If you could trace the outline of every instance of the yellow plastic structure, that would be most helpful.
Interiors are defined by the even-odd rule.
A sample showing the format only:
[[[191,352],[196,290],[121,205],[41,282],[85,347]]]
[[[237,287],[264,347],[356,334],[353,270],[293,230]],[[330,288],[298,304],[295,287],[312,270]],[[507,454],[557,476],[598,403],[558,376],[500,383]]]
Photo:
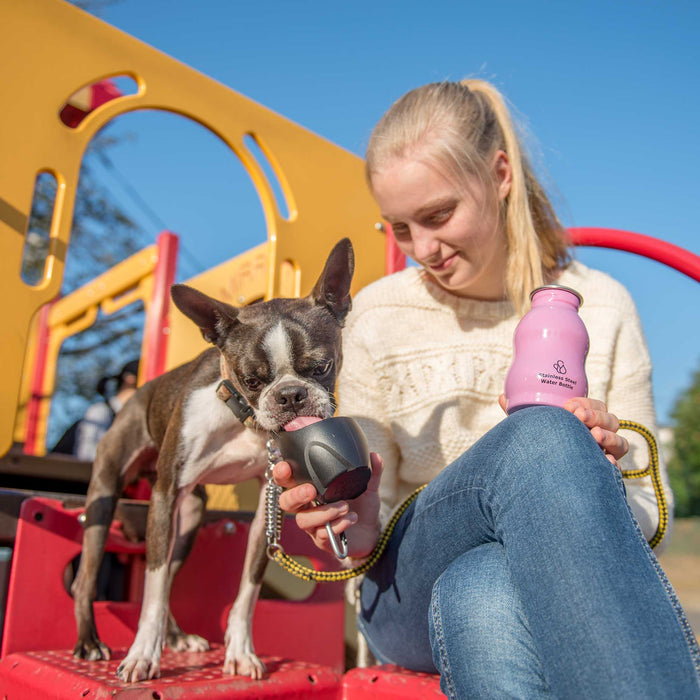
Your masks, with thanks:
[[[157,245],[145,248],[70,294],[51,305],[47,320],[47,346],[41,390],[41,398],[33,454],[42,455],[46,450],[45,438],[50,404],[56,380],[56,368],[60,348],[65,339],[86,329],[94,323],[100,310],[107,316],[139,300],[147,311],[152,297],[153,277],[158,259]],[[15,442],[25,442],[23,412],[28,402],[30,390],[29,375],[25,374],[21,387],[18,415],[15,433]],[[28,367],[33,358],[29,357],[25,363]]]
[[[209,129],[237,154],[255,185],[263,208],[268,232],[266,275],[260,287],[266,297],[278,296],[291,287],[303,295],[309,291],[334,241],[349,235],[355,246],[357,262],[355,290],[384,274],[384,236],[373,227],[380,215],[364,182],[361,159],[224,86],[106,24],[62,0],[0,1],[0,66],[0,93],[3,105],[0,115],[0,278],[4,335],[0,344],[2,387],[0,407],[0,455],[5,453],[11,445],[30,321],[39,308],[58,294],[61,285],[81,162],[87,145],[100,128],[117,116],[136,109],[166,110],[191,118]],[[44,171],[55,176],[58,186],[50,235],[52,240],[43,278],[35,287],[25,284],[19,275],[36,177]],[[58,115],[70,95],[100,80],[118,76],[130,76],[138,86],[137,93],[111,100],[89,114],[76,128],[65,127]],[[246,138],[253,139],[269,161],[282,189],[290,215],[282,217],[263,167],[246,145]]]
[[[264,298],[267,293],[267,273],[269,266],[268,244],[263,244],[184,282],[205,293],[235,306],[242,306]],[[207,347],[198,328],[173,305],[170,309],[170,337],[166,352],[166,368],[169,369],[190,360]],[[287,282],[280,291],[279,296],[298,296],[293,281]]]

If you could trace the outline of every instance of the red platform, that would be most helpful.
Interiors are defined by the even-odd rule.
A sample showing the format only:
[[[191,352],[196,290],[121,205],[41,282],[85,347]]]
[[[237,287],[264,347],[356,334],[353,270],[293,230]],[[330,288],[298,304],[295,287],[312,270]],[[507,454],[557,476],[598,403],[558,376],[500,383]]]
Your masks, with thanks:
[[[69,564],[81,550],[82,528],[78,519],[83,509],[67,508],[61,501],[44,498],[29,498],[22,503],[14,545],[0,663],[0,698],[95,697],[121,687],[116,679],[114,662],[85,662],[72,660],[71,652],[76,636],[72,599],[67,589]],[[255,609],[253,633],[256,650],[262,656],[274,659],[266,688],[277,687],[276,697],[301,697],[336,686],[344,667],[344,600],[342,583],[317,584],[304,600],[261,599]],[[201,635],[215,645],[223,642],[228,613],[236,595],[249,527],[247,520],[226,518],[202,526],[191,554],[174,582],[170,608],[184,631]],[[119,523],[112,524],[106,549],[127,558],[130,574],[126,601],[102,601],[94,604],[97,629],[103,641],[112,649],[126,651],[135,637],[143,586],[144,544],[127,541]],[[235,697],[267,697],[267,691],[240,677],[229,678],[222,675],[223,650],[195,655],[165,652],[163,678],[157,682],[169,687],[168,697],[189,697],[190,680],[203,697],[217,697],[221,686],[229,698],[235,688]],[[337,568],[336,559],[317,550],[309,538],[290,521],[284,527],[282,543],[288,553],[308,557],[314,567],[321,569]],[[123,691],[133,694],[138,683]],[[149,693],[148,698],[166,697]]]
[[[184,630],[204,636],[212,643],[211,651],[200,653],[176,653],[166,649],[161,660],[161,679],[126,685],[116,678],[116,669],[135,636],[142,589],[144,545],[127,541],[118,522],[112,525],[106,549],[129,559],[131,575],[126,602],[95,602],[96,623],[102,640],[114,651],[111,661],[74,660],[71,651],[76,636],[72,599],[67,590],[66,570],[81,548],[82,528],[78,519],[83,509],[68,508],[60,501],[44,498],[29,498],[22,503],[15,541],[0,664],[0,699],[7,700],[110,698],[159,700],[200,697],[209,699],[324,698],[339,700],[442,697],[437,676],[407,671],[393,665],[351,670],[344,675],[344,604],[342,583],[317,584],[306,599],[299,601],[260,599],[254,615],[254,645],[268,667],[263,681],[223,675],[223,638],[227,616],[236,593],[249,525],[244,519],[224,519],[202,526],[192,553],[175,580],[170,601],[173,613]],[[338,568],[334,558],[317,550],[305,535],[291,522],[284,527],[283,545],[288,553],[307,557],[316,569]]]
[[[70,699],[107,700],[164,700],[190,698],[202,698],[208,700],[262,700],[269,698],[301,700],[305,698],[336,700],[340,698],[341,677],[329,668],[315,664],[293,661],[287,658],[263,657],[268,671],[262,680],[255,681],[245,677],[224,675],[222,671],[224,656],[224,646],[218,645],[206,653],[177,653],[165,650],[162,657],[160,678],[126,685],[116,678],[116,670],[120,661],[126,654],[126,648],[116,652],[110,661],[89,661],[75,660],[69,651],[36,651],[11,654],[0,661],[0,696],[9,700]]]
[[[394,665],[382,665],[373,667],[352,669],[344,675],[342,700],[365,700],[370,698],[374,700],[395,700],[399,698],[407,700],[413,699],[420,700],[445,697],[440,688],[438,675],[411,671]]]

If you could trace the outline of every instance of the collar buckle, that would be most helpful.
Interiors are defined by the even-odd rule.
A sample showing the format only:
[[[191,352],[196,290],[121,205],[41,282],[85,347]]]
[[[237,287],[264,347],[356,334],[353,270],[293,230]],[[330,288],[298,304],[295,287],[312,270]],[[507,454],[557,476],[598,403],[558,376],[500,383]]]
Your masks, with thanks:
[[[228,379],[222,379],[216,390],[217,397],[225,403],[239,421],[248,427],[255,428],[255,420],[254,411],[245,398],[234,386],[232,382]]]

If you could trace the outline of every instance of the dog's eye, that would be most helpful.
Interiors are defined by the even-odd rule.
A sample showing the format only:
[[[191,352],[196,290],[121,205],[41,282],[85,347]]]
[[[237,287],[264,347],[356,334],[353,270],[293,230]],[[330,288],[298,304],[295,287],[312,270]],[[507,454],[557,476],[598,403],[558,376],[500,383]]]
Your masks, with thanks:
[[[261,380],[254,376],[250,376],[243,379],[244,382],[247,388],[253,391],[257,390],[262,384]]]
[[[318,365],[312,370],[312,375],[316,377],[322,377],[327,375],[330,371],[333,365],[333,360],[328,361]]]

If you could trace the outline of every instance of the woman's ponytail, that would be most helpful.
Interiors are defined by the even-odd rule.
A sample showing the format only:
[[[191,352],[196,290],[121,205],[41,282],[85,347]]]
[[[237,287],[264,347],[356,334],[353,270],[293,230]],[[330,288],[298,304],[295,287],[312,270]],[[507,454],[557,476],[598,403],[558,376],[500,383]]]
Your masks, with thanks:
[[[533,174],[525,156],[508,108],[500,92],[489,83],[476,79],[468,79],[461,82],[476,96],[485,101],[494,114],[499,125],[503,140],[502,148],[507,155],[512,171],[511,189],[505,203],[505,224],[508,246],[508,259],[505,284],[508,296],[522,315],[529,307],[529,296],[531,291],[544,283],[546,274],[566,265],[569,259],[563,230],[542,187]],[[491,145],[491,154],[499,148],[495,143]]]

